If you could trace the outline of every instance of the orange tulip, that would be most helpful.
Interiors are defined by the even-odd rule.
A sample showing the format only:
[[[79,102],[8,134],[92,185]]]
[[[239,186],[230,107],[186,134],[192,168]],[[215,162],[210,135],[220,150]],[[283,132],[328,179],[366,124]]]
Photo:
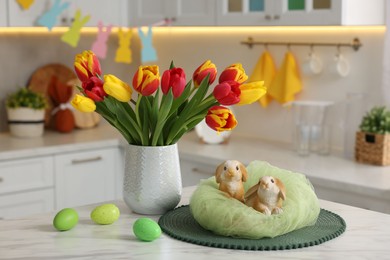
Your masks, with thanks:
[[[214,106],[209,109],[207,116],[206,114],[206,116],[205,120],[207,125],[214,130],[219,132],[224,131],[229,131],[235,128],[237,124],[237,121],[232,113],[228,108],[221,106]]]
[[[132,82],[133,84],[133,88],[138,92],[145,96],[148,96],[152,94],[156,91],[159,86],[160,81],[159,68],[158,66],[154,65],[152,66],[140,66],[136,73],[134,74]]]
[[[91,51],[90,50],[88,51],[84,51],[80,54],[76,55],[75,58],[74,65],[75,71],[78,77],[82,82],[86,81],[92,77],[100,76],[101,74],[101,69],[99,61],[95,54]]]
[[[227,81],[235,81],[241,84],[241,83],[245,82],[248,78],[247,74],[245,72],[244,68],[243,68],[241,63],[235,63],[226,68],[221,74],[219,78],[219,83],[221,83]]]
[[[201,84],[202,80],[209,74],[209,85],[211,85],[215,80],[217,73],[217,69],[215,65],[209,60],[207,60],[201,65],[197,68],[193,74],[193,78],[194,86],[197,87]]]

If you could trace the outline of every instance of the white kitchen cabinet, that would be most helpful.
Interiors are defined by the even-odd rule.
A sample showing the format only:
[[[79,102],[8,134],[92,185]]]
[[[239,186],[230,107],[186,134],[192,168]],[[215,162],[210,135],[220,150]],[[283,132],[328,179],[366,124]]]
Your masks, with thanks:
[[[59,209],[107,201],[115,199],[117,195],[117,180],[121,165],[119,149],[116,147],[112,148],[102,149],[65,154],[59,154],[54,156],[56,177],[55,185],[56,199],[57,203],[55,208]]]
[[[282,26],[289,25],[373,25],[384,24],[384,0],[373,0],[371,1],[357,0],[266,0],[217,0],[217,25],[263,25],[261,26],[276,25]]]
[[[42,157],[37,157],[13,160],[3,161],[0,162],[0,218],[13,218],[28,215],[47,212],[54,209],[54,178],[53,159],[49,156],[44,156]]]
[[[8,16],[7,13],[7,2],[5,1],[0,1],[0,27],[6,27],[7,25]]]
[[[43,189],[35,191],[20,192],[8,195],[0,195],[0,219],[7,219],[18,218],[30,215],[44,213],[49,212],[54,210],[54,191],[53,187],[48,189]]]
[[[161,22],[165,19],[173,19],[172,25],[174,26],[215,25],[215,0],[156,0],[131,0],[129,3],[129,22],[130,26],[146,26]]]
[[[209,178],[215,175],[215,172],[216,168],[214,164],[208,164],[184,157],[185,156],[180,156],[180,160],[182,180],[183,187],[197,185],[199,184],[200,180]]]
[[[64,1],[64,0],[60,3],[70,2],[70,6],[61,13],[57,19],[57,23],[56,26],[70,26],[73,21],[75,13],[79,8],[81,11],[81,19],[87,15],[91,15],[90,20],[84,26],[88,27],[89,26],[95,27],[100,19],[104,25],[112,24],[114,26],[125,26],[127,23],[127,0],[121,0],[110,1],[102,0],[70,0]],[[49,0],[35,1],[28,10],[23,10],[15,0],[8,0],[8,6],[9,26],[20,27],[38,26],[37,21],[41,15],[50,9],[54,0]]]

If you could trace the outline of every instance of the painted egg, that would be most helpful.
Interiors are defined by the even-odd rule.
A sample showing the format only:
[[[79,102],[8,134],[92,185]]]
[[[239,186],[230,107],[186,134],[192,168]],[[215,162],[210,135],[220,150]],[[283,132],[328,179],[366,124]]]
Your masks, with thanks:
[[[63,209],[57,213],[53,220],[53,226],[59,231],[66,231],[72,229],[78,222],[78,214],[74,209],[70,208],[65,208]]]
[[[161,229],[159,225],[153,220],[149,218],[138,218],[133,225],[133,231],[135,235],[139,240],[146,241],[152,241],[160,237],[161,233]]]
[[[91,212],[90,216],[93,221],[98,224],[105,225],[114,223],[119,217],[120,216],[120,212],[118,207],[114,204],[104,204],[99,206],[98,206]]]

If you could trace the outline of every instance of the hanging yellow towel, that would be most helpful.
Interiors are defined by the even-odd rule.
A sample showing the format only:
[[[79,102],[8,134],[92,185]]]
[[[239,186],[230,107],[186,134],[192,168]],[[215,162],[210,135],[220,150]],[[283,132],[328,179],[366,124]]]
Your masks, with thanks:
[[[271,55],[268,50],[265,50],[258,60],[252,73],[248,80],[248,82],[259,81],[264,81],[264,84],[267,89],[268,93],[271,83],[275,76],[276,72],[276,67],[273,59]],[[267,105],[273,100],[267,92],[263,97],[259,99],[259,103],[264,107],[265,107],[269,106]]]
[[[276,100],[280,103],[283,104],[294,100],[296,98],[294,96],[302,90],[302,82],[300,76],[298,65],[292,53],[289,50],[285,55],[283,63],[280,69],[277,73],[272,83],[270,88],[267,92],[272,98]]]

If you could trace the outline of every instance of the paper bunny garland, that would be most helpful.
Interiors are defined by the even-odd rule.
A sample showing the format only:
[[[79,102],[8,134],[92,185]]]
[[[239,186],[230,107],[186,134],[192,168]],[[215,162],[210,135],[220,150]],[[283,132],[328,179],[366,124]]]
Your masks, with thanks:
[[[74,21],[68,31],[62,35],[61,40],[67,43],[73,47],[76,47],[80,38],[80,33],[81,29],[85,23],[86,24],[89,20],[90,19],[90,15],[85,16],[81,20],[81,12],[82,11],[78,10],[76,12]]]
[[[146,62],[157,61],[157,56],[156,51],[153,46],[152,41],[152,28],[150,25],[148,28],[147,34],[145,35],[140,27],[138,30],[139,36],[142,42],[141,58],[141,62],[144,63]]]
[[[17,2],[21,7],[24,10],[28,10],[30,7],[34,2],[34,0],[17,0]]]
[[[92,50],[99,58],[103,58],[103,60],[106,56],[107,50],[107,41],[110,34],[111,33],[112,25],[108,25],[108,26],[104,28],[102,21],[99,21],[98,24],[98,29],[99,29],[97,37],[95,41],[92,46]]]
[[[67,2],[61,4],[61,0],[55,0],[55,1],[52,7],[39,18],[37,22],[40,25],[45,26],[50,30],[53,28],[57,21],[57,17],[66,9],[68,8],[70,4]]]
[[[116,52],[115,61],[117,62],[126,63],[130,64],[132,61],[132,53],[130,47],[132,35],[132,29],[127,30],[129,31],[123,31],[120,27],[118,32],[119,42],[119,46]]]

